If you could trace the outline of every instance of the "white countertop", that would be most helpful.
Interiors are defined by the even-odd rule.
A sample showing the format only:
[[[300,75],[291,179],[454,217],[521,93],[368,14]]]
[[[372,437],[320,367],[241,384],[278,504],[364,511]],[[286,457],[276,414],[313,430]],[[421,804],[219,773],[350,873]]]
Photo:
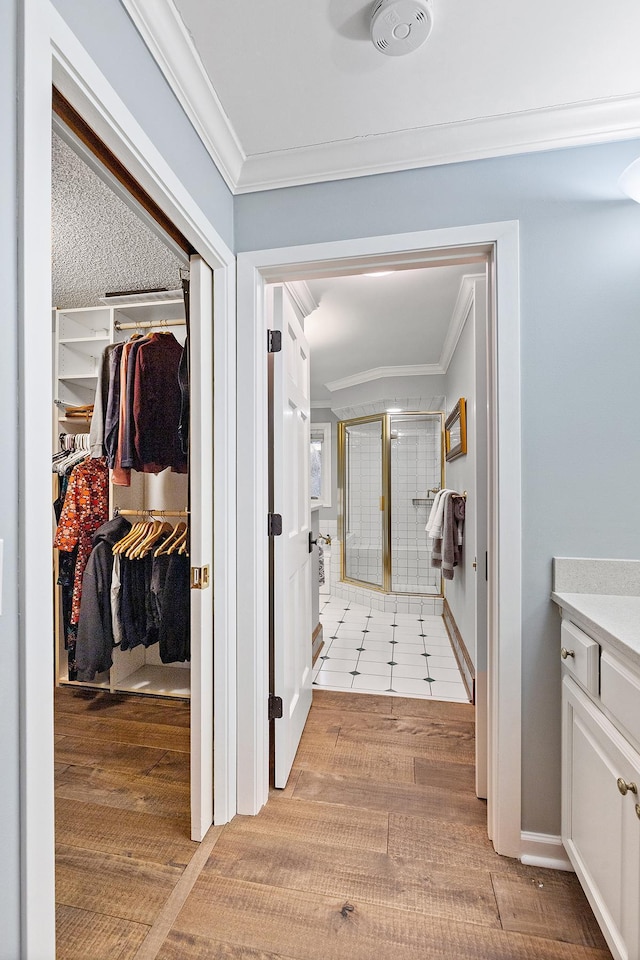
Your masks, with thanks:
[[[551,596],[554,601],[563,609],[563,613],[600,643],[609,644],[640,666],[640,596],[625,596],[606,594],[559,592],[554,591]]]

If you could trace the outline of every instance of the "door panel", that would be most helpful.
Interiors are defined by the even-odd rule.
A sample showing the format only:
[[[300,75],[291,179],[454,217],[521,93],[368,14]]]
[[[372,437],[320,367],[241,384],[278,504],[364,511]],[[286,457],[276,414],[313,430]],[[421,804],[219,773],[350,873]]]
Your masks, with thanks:
[[[276,285],[269,290],[271,311],[270,326],[282,332],[282,352],[274,356],[273,387],[273,511],[282,515],[283,533],[274,540],[274,694],[283,699],[283,718],[275,720],[275,787],[285,788],[311,704],[312,692],[311,554],[309,549],[310,517],[309,465],[310,443],[309,347],[294,307],[284,287]]]
[[[213,551],[213,273],[199,256],[193,256],[190,265],[190,511],[190,562],[193,567],[211,567]],[[201,841],[213,820],[213,585],[204,589],[191,589],[191,732],[190,765],[191,791],[191,839]]]
[[[383,442],[383,416],[377,418],[344,426],[344,502],[343,506],[344,526],[343,536],[344,548],[344,576],[348,579],[366,583],[382,589],[384,581],[384,529]]]

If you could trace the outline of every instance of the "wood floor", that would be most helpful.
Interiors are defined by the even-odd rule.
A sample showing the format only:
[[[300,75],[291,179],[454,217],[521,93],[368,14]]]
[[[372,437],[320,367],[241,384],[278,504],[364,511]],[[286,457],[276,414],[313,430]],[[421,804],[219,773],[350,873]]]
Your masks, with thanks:
[[[161,703],[152,721],[148,704],[135,702],[135,717],[123,703],[96,709],[64,690],[57,699],[59,770],[57,775],[59,960],[368,960],[608,960],[610,954],[574,875],[530,868],[496,855],[486,837],[486,805],[474,797],[474,708],[461,704],[318,691],[286,791],[275,791],[258,817],[239,817],[223,828],[216,828],[185,871],[198,846],[188,841],[187,709],[181,704]]]

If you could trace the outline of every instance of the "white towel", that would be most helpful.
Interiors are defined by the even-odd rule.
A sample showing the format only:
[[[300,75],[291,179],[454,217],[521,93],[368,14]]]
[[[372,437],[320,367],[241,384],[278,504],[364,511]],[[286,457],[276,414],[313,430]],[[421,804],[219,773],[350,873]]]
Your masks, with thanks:
[[[454,491],[445,488],[439,491],[436,495],[426,527],[426,531],[430,539],[442,539],[443,534],[444,512],[447,499]]]

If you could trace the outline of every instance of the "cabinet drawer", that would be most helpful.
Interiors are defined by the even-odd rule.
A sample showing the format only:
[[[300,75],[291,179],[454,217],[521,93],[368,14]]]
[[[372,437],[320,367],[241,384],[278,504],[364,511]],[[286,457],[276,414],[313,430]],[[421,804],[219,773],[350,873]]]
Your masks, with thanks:
[[[601,668],[601,702],[620,723],[636,742],[640,744],[640,678],[622,663],[614,657],[605,651],[602,655]]]
[[[561,652],[563,665],[572,676],[590,693],[597,696],[599,691],[599,644],[568,620],[563,620],[561,628]]]

